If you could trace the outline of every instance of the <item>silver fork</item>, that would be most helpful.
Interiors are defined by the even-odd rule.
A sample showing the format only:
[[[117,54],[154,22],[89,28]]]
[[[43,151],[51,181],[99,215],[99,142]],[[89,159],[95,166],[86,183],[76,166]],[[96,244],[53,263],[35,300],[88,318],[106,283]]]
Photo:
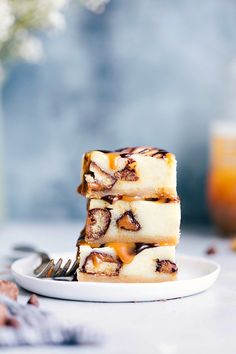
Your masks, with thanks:
[[[68,259],[62,267],[63,260],[61,257],[55,264],[55,260],[50,258],[48,254],[39,250],[33,246],[29,245],[18,244],[13,247],[14,251],[22,252],[27,254],[28,253],[34,253],[38,255],[41,259],[41,263],[38,267],[34,269],[33,273],[35,274],[37,278],[52,278],[55,280],[60,280],[69,281],[73,280],[77,270],[79,266],[79,261],[80,260],[76,259],[71,266],[72,260]]]
[[[34,274],[35,274],[37,278],[51,278],[55,280],[57,280],[72,281],[79,266],[79,261],[77,258],[72,265],[72,260],[68,259],[64,265],[62,267],[63,259],[61,258],[56,262],[56,264],[54,259],[50,259],[50,261],[42,266],[42,264],[34,270]]]

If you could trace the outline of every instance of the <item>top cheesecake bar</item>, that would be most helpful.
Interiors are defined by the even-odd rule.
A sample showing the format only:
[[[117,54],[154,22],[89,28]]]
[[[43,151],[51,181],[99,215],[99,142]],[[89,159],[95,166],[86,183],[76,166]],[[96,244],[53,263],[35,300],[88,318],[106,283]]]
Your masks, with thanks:
[[[88,198],[101,198],[107,195],[117,195],[136,196],[148,198],[168,198],[172,199],[177,197],[176,186],[176,160],[173,154],[165,150],[152,147],[141,146],[137,147],[130,147],[112,151],[104,151],[96,150],[85,153],[82,160],[82,182],[78,188],[78,192]]]

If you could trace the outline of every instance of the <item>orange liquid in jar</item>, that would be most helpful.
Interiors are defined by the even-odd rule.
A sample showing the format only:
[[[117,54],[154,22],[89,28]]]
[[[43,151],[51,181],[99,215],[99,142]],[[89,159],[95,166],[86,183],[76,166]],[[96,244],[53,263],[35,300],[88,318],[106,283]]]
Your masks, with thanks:
[[[223,233],[228,234],[236,233],[236,135],[234,136],[216,136],[212,138],[211,155],[211,163],[208,178],[208,197],[210,213],[215,223]]]

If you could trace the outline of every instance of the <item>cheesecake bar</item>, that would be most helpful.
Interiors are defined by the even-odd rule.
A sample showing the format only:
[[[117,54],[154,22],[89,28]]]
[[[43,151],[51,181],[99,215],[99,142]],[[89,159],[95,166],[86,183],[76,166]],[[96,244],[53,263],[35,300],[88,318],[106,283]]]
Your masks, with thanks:
[[[156,282],[171,281],[176,279],[178,269],[175,263],[175,247],[171,246],[164,246],[160,247],[154,244],[137,243],[133,244],[119,243],[109,243],[101,247],[91,246],[83,242],[79,246],[79,268],[77,272],[77,279],[80,281],[91,281],[114,282]]]
[[[177,198],[176,187],[176,160],[174,155],[162,149],[141,146],[143,147],[128,148],[112,151],[99,151],[99,150],[87,152],[83,157],[82,164],[82,182],[77,191],[88,198],[100,198],[107,195],[115,195],[138,196],[148,198],[158,197],[173,198]]]
[[[180,202],[178,198],[172,200],[168,199],[159,199],[145,200],[136,197],[118,196],[107,196],[102,199],[91,199],[88,203],[88,208],[85,228],[82,232],[82,236],[88,243],[95,242],[99,244],[103,244],[107,242],[136,242],[157,243],[161,246],[166,245],[177,245],[180,233]]]

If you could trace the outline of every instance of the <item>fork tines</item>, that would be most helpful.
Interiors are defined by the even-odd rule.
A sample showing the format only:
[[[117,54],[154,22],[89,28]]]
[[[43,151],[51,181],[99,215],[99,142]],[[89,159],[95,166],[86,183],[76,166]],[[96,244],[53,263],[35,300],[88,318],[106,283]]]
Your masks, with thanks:
[[[79,262],[77,258],[72,265],[71,267],[72,260],[68,259],[64,265],[62,267],[63,259],[61,258],[60,257],[56,264],[54,259],[50,259],[50,261],[42,267],[41,266],[40,272],[35,276],[38,278],[60,278],[73,277],[79,265]]]

